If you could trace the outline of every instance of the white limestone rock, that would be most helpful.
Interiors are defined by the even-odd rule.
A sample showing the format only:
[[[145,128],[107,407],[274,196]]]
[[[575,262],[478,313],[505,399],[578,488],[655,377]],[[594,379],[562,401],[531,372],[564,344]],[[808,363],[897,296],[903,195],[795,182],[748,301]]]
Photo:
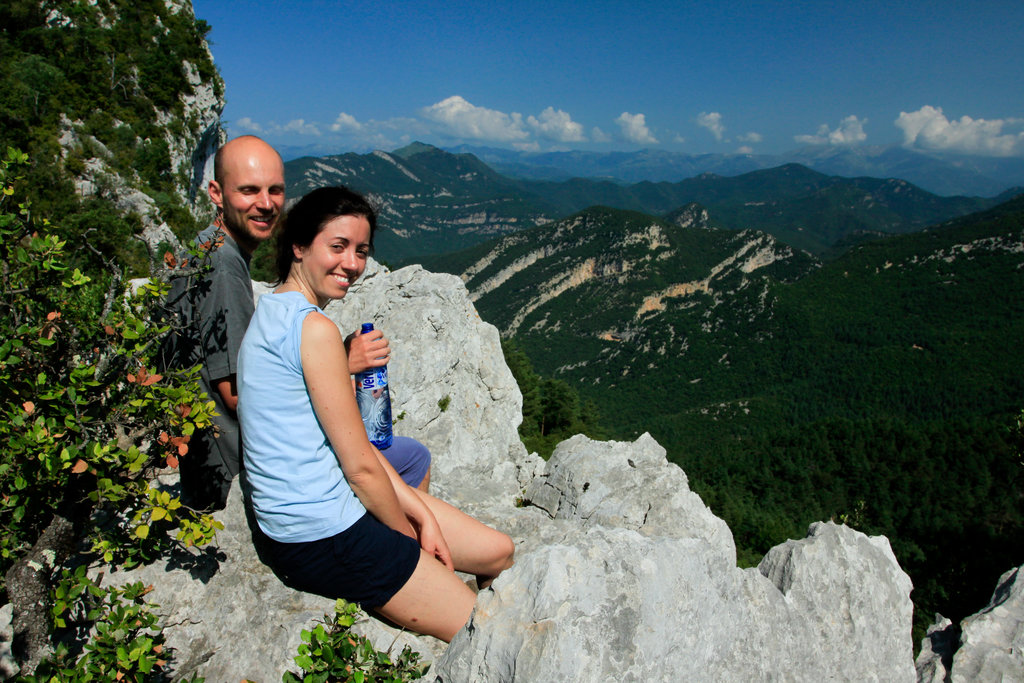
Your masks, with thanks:
[[[918,683],[944,683],[948,680],[952,657],[953,653],[957,646],[955,634],[955,628],[952,621],[940,614],[936,614],[936,620],[928,629],[925,636],[921,641],[921,648],[915,663]]]
[[[665,450],[646,432],[632,444],[593,441],[581,435],[574,436],[557,446],[547,464],[545,472],[528,487],[526,497],[527,502],[544,510],[555,519],[571,519],[584,527],[599,526],[633,529],[645,535],[705,539],[724,565],[735,566],[736,555],[733,537],[724,521],[714,516],[699,497],[689,489],[686,475],[678,466],[668,464]]]
[[[961,622],[962,631],[959,648],[953,659],[951,678],[952,683],[982,682],[1024,681],[1024,574],[1019,567],[1008,571],[1001,576],[989,604],[985,608]]]
[[[807,539],[775,548],[758,571],[724,564],[721,534],[714,524],[699,524],[682,533],[665,524],[665,535],[655,528],[612,528],[575,514],[586,505],[578,505],[573,514],[541,527],[517,549],[517,564],[496,580],[491,591],[480,594],[474,619],[454,640],[432,670],[439,681],[615,680],[620,681],[677,680],[912,681],[915,675],[912,659],[910,581],[899,568],[885,538],[869,538],[844,526],[813,524]],[[642,457],[649,443],[606,445],[575,437],[575,446],[590,455],[575,462],[591,478],[604,462],[608,472],[622,471],[621,456]],[[680,526],[686,528],[686,509],[677,509]],[[564,480],[581,481],[578,469]]]
[[[13,606],[9,603],[0,607],[0,680],[6,680],[16,675],[19,669],[12,653],[13,629]]]

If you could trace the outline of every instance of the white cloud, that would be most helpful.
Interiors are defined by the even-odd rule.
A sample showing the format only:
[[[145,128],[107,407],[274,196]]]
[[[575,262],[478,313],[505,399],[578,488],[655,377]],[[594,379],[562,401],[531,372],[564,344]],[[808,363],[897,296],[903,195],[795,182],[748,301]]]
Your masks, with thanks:
[[[749,132],[744,135],[737,136],[737,140],[741,142],[753,143],[759,143],[763,141],[763,136],[756,132]]]
[[[308,123],[302,118],[291,121],[282,128],[283,131],[296,133],[303,135],[320,136],[321,132],[316,124],[312,122]]]
[[[867,119],[859,119],[854,114],[843,118],[836,129],[830,130],[826,124],[821,125],[815,135],[798,135],[793,138],[798,142],[813,145],[848,145],[862,142],[868,138],[862,127],[867,123]]]
[[[530,136],[524,128],[521,114],[515,113],[509,114],[473,105],[462,97],[455,95],[423,109],[422,114],[428,119],[441,124],[447,128],[449,132],[457,136],[504,142],[522,141]]]
[[[904,146],[992,156],[1024,155],[1024,131],[1004,133],[1004,127],[1024,128],[1024,119],[974,119],[965,115],[958,120],[948,121],[941,108],[927,105],[915,112],[901,112],[894,124],[904,132]]]
[[[610,142],[612,138],[606,133],[598,127],[593,127],[591,133],[591,139],[595,142],[603,143]]]
[[[541,136],[561,142],[581,142],[586,140],[582,125],[573,121],[568,113],[549,106],[541,113],[539,117],[529,116],[526,121]]]
[[[674,144],[675,143],[682,144],[686,142],[686,138],[680,134],[676,134],[673,139]]]
[[[701,112],[697,118],[698,125],[707,128],[714,136],[717,141],[722,141],[725,128],[721,122],[721,114],[717,112]]]
[[[752,154],[754,151],[752,147],[744,145],[744,146],[739,147],[736,151],[737,154]]]
[[[262,126],[248,117],[243,117],[235,122],[235,125],[244,130],[257,133],[262,132],[264,130]]]
[[[338,115],[334,123],[330,124],[330,130],[333,132],[350,131],[359,131],[364,127],[354,117],[344,112],[338,113]]]
[[[651,133],[645,122],[645,115],[641,113],[635,114],[631,114],[627,112],[623,112],[615,121],[620,127],[623,135],[628,141],[638,144],[658,144],[658,140]]]

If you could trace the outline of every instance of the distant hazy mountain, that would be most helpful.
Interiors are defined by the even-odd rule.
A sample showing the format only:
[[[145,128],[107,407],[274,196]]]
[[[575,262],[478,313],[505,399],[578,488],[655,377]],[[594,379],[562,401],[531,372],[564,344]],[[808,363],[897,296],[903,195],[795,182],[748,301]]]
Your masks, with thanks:
[[[563,180],[574,177],[604,178],[626,183],[667,181],[676,182],[707,172],[729,176],[796,162],[825,174],[852,177],[900,178],[933,193],[945,196],[962,195],[992,197],[1018,186],[1024,186],[1024,159],[928,154],[898,146],[828,147],[807,147],[780,155],[720,154],[693,155],[656,150],[644,150],[633,152],[559,152],[537,153],[464,145],[451,148],[452,152],[473,154],[501,173],[522,178],[546,180]]]
[[[324,184],[342,183],[373,196],[381,207],[383,229],[378,243],[380,255],[392,264],[413,261],[429,255],[456,251],[491,238],[549,222],[592,206],[604,206],[663,216],[694,202],[704,205],[715,224],[725,228],[762,230],[791,245],[821,255],[847,247],[868,234],[913,232],[925,226],[993,206],[995,199],[936,196],[902,180],[829,176],[794,163],[728,177],[707,172],[675,183],[646,181],[630,184],[587,178],[553,181],[518,179],[499,174],[471,153],[453,154],[417,142],[392,153],[348,154],[321,158],[306,157],[286,162],[286,173],[292,198]]]

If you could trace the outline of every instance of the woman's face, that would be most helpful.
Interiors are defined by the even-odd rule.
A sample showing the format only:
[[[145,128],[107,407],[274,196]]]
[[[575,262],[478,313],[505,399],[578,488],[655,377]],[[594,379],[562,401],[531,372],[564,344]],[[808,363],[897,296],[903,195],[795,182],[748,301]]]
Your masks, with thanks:
[[[306,282],[323,306],[328,300],[344,298],[351,284],[363,273],[370,250],[370,224],[363,216],[343,215],[327,222],[308,247],[293,246],[296,263],[299,267]]]

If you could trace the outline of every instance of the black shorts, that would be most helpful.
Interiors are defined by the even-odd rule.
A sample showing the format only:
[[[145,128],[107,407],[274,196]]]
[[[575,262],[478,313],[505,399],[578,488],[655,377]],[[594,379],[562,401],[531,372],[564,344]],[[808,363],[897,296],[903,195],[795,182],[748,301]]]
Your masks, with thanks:
[[[334,599],[340,598],[357,603],[366,608],[375,608],[385,605],[412,576],[420,557],[420,548],[415,540],[382,524],[372,514],[367,513],[346,530],[334,536],[310,542],[286,543],[267,538],[267,562],[284,583],[295,589]]]

